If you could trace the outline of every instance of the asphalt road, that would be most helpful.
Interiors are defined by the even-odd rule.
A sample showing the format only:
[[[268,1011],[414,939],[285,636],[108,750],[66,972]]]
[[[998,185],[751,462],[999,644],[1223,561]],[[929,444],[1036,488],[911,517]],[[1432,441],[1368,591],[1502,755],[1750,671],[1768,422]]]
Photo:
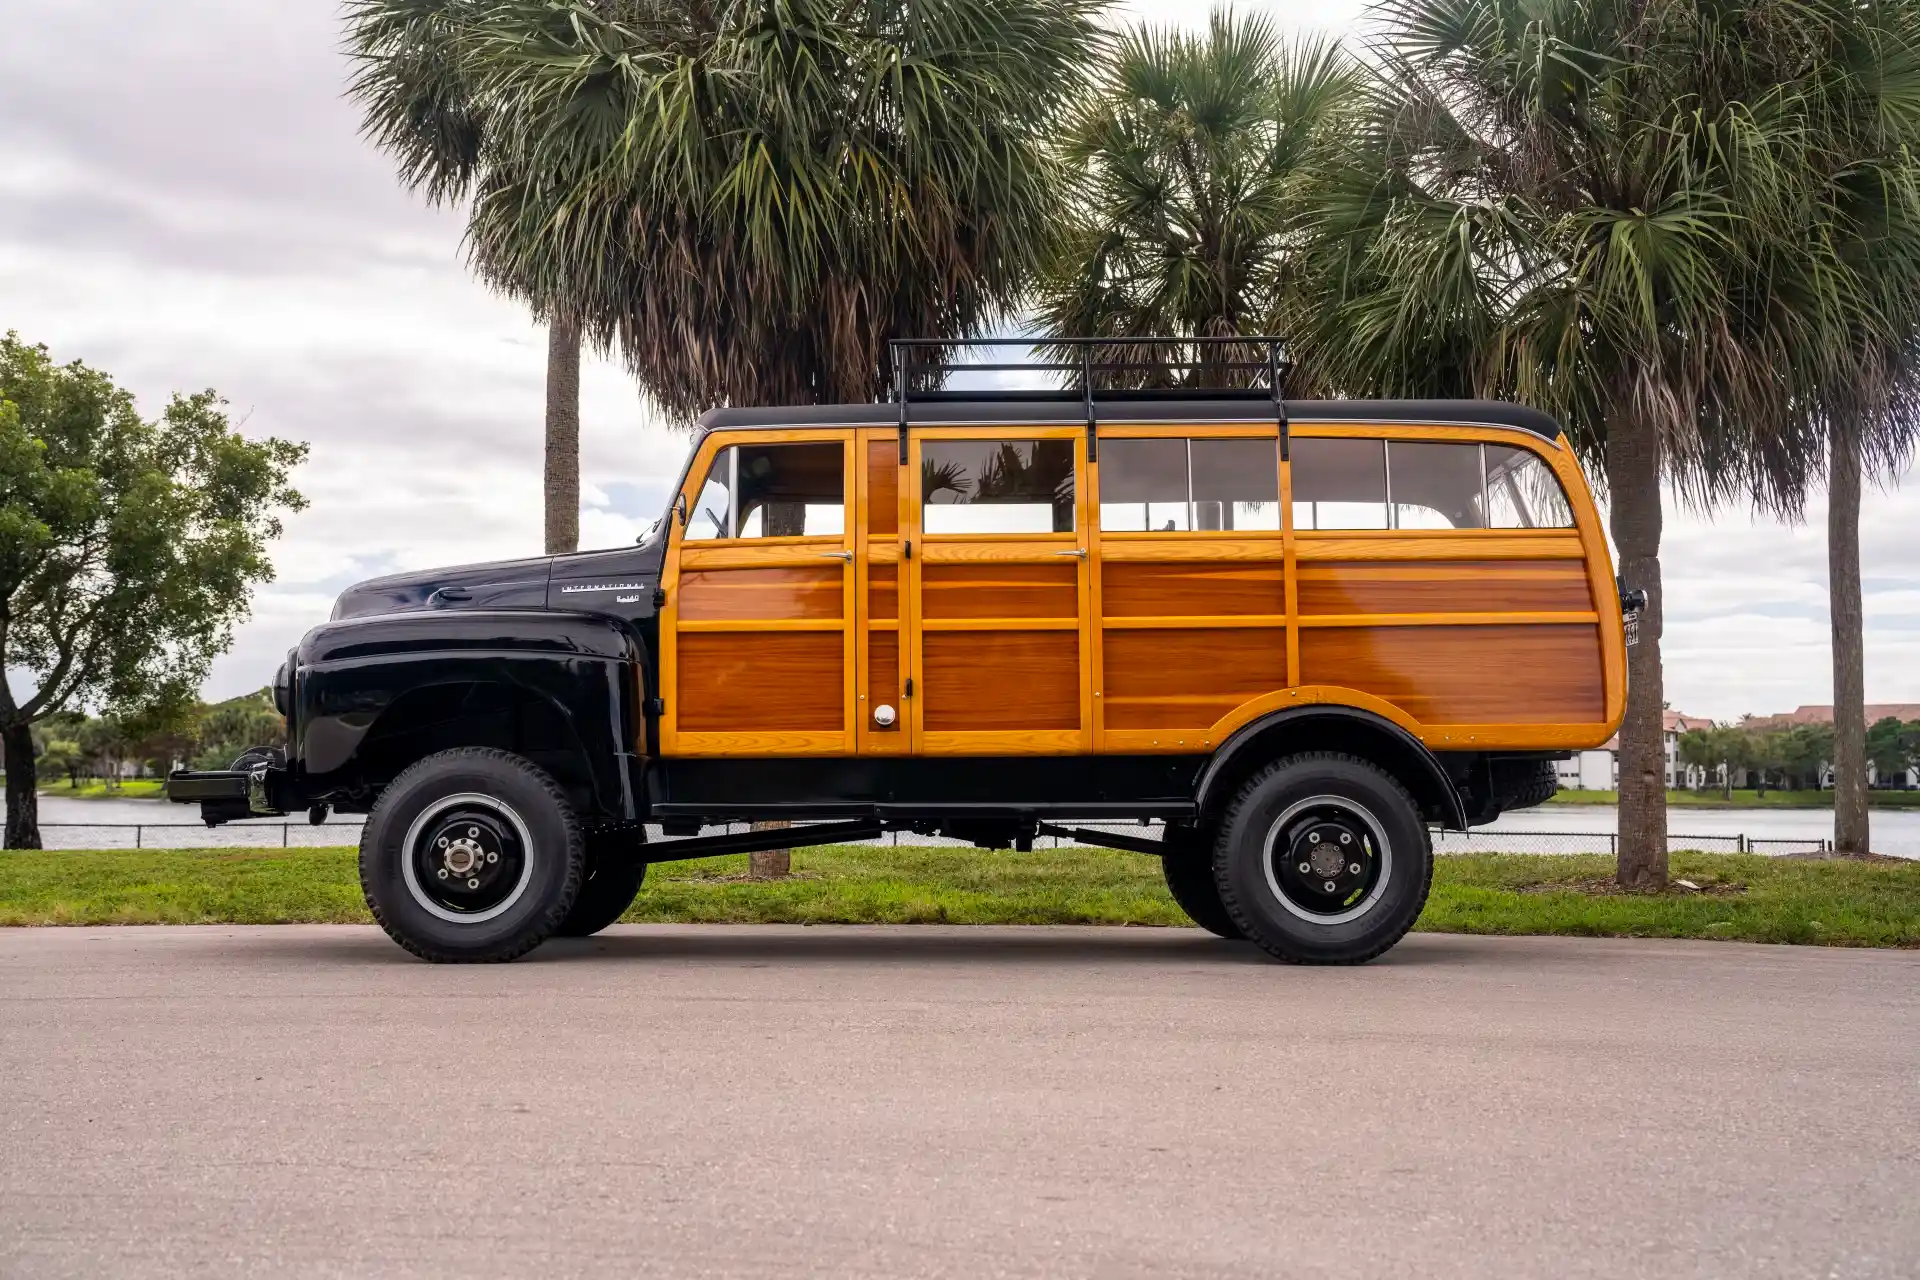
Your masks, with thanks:
[[[1189,930],[623,928],[503,967],[440,968],[412,961],[372,929],[321,927],[0,930],[0,1276],[87,1275],[1195,1276],[1910,1277],[1920,1273],[1920,955],[1714,944],[1415,936],[1372,967],[1339,971],[1275,967]]]

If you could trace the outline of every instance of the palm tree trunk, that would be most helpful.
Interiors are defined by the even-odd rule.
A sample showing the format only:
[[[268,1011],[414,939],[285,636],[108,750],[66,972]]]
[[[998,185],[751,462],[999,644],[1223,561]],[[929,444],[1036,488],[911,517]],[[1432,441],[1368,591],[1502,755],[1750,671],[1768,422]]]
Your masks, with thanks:
[[[1862,473],[1858,440],[1850,431],[1837,427],[1830,430],[1830,471],[1828,521],[1831,639],[1834,692],[1834,783],[1835,851],[1856,856],[1870,851],[1864,691],[1863,612],[1860,572],[1859,529]]]
[[[6,775],[5,839],[3,847],[9,849],[38,849],[42,847],[37,808],[37,773],[30,725],[23,720],[0,729],[0,747]]]
[[[579,391],[581,340],[578,322],[570,316],[556,316],[550,325],[546,388],[544,483],[545,551],[551,555],[578,550],[580,490],[579,455]]]
[[[1663,609],[1659,552],[1663,526],[1659,441],[1652,426],[1624,412],[1609,423],[1605,458],[1610,498],[1610,521],[1624,586],[1646,591],[1647,603],[1639,615],[1637,643],[1628,649],[1628,692],[1625,717],[1620,733],[1618,883],[1632,889],[1664,889],[1668,875],[1661,640]]]

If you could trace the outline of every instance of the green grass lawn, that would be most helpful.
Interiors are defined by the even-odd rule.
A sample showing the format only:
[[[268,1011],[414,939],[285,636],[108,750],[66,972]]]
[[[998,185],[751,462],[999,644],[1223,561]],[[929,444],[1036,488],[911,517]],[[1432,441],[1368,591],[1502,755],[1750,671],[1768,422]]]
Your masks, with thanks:
[[[48,784],[43,783],[39,788],[40,794],[62,798],[95,799],[107,798],[124,799],[158,799],[164,796],[164,779],[154,778],[125,779],[113,787],[101,779],[87,779],[76,786],[63,782]]]
[[[1440,932],[1711,938],[1835,945],[1920,947],[1920,862],[1876,863],[1778,859],[1751,855],[1677,854],[1673,873],[1702,885],[1702,893],[1624,894],[1610,890],[1611,861],[1599,856],[1484,855],[1440,858],[1433,894],[1418,928]],[[1065,924],[1177,926],[1188,922],[1164,891],[1156,863],[1144,856],[1084,848],[1001,854],[954,848],[825,847],[796,852],[794,878],[772,882],[745,880],[745,857],[658,864],[626,919],[639,922]],[[0,925],[367,922],[350,849],[337,849],[50,852],[0,853]]]
[[[1668,804],[1678,807],[1720,808],[1787,808],[1832,809],[1832,791],[1768,791],[1764,796],[1752,790],[1734,790],[1729,801],[1720,790],[1695,791],[1685,790],[1669,790]],[[1881,808],[1920,808],[1920,790],[1870,790],[1869,805]],[[1617,791],[1562,791],[1555,794],[1548,803],[1578,805],[1610,805],[1619,803]]]

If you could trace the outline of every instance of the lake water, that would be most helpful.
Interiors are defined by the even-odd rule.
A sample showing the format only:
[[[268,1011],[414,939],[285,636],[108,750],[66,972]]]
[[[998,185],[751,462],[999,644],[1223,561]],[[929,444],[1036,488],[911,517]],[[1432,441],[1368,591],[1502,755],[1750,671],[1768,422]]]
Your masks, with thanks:
[[[137,839],[133,824],[142,824],[138,843],[151,848],[295,846],[357,844],[360,818],[333,817],[322,827],[311,827],[297,816],[283,827],[281,821],[234,823],[210,830],[197,822],[193,807],[149,800],[83,800],[42,795],[40,805],[45,843],[55,849],[133,847]],[[1669,809],[1670,847],[1733,851],[1744,836],[1755,852],[1782,853],[1815,848],[1833,835],[1830,810],[1754,809],[1695,809]],[[1496,823],[1465,834],[1443,833],[1436,846],[1441,852],[1609,852],[1608,836],[1617,830],[1617,810],[1611,806],[1549,805],[1505,815]],[[1872,817],[1873,846],[1877,852],[1920,859],[1920,810],[1874,810]],[[900,842],[919,842],[909,835]]]

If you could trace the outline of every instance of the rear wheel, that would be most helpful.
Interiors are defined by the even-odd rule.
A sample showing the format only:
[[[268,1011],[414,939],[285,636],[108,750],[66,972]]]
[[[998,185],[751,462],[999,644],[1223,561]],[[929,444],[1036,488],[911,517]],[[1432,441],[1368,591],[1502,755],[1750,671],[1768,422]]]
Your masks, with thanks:
[[[438,962],[510,961],[540,944],[566,921],[578,895],[586,866],[582,830],[566,795],[549,775],[522,757],[491,748],[460,748],[431,755],[405,770],[382,793],[363,830],[359,863],[363,892],[375,918],[398,944],[422,958]]]
[[[1370,960],[1393,946],[1413,926],[1425,904],[1431,884],[1432,858],[1429,835],[1418,807],[1398,781],[1371,763],[1344,755],[1318,753],[1284,758],[1247,781],[1222,820],[1212,859],[1215,881],[1227,913],[1248,938],[1279,959],[1297,963],[1350,964]]]
[[[1167,848],[1162,857],[1163,876],[1170,895],[1196,925],[1224,939],[1238,941],[1245,936],[1229,914],[1222,900],[1214,874],[1210,848],[1189,830],[1170,827],[1163,838]]]

